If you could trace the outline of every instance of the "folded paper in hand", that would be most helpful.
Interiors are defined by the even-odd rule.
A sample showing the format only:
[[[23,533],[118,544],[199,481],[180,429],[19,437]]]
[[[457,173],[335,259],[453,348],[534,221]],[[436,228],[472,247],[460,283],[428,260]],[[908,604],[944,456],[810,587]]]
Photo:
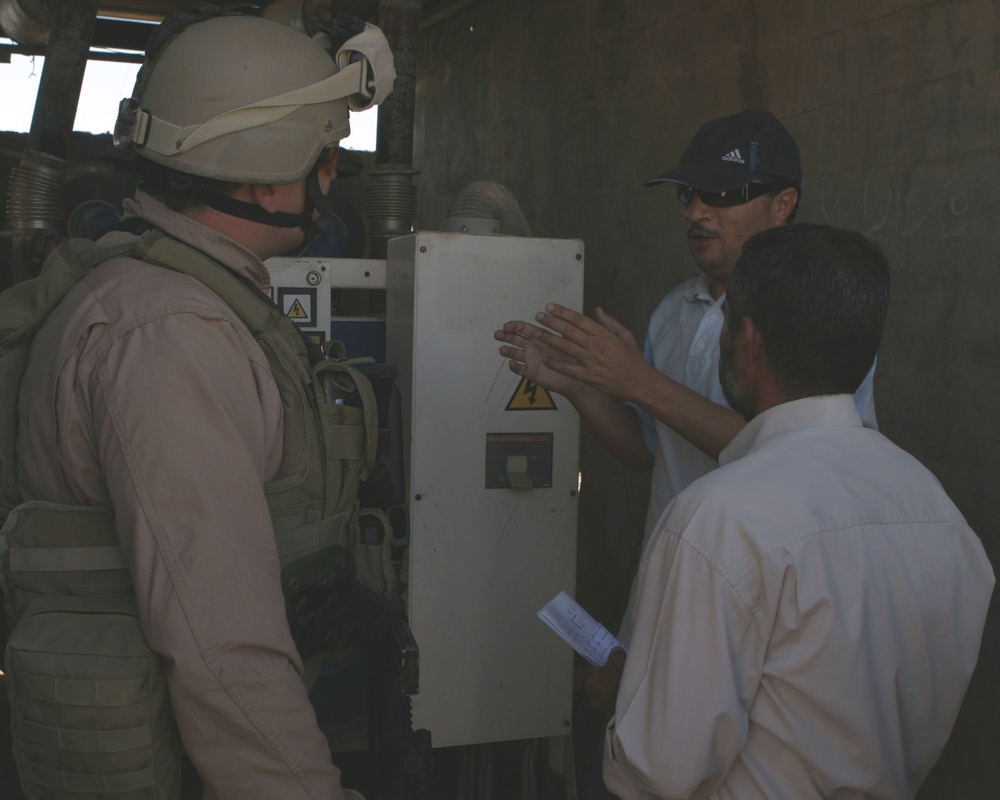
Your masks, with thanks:
[[[591,664],[598,667],[605,664],[612,649],[622,646],[614,636],[601,624],[596,621],[572,598],[563,590],[541,609],[537,612],[538,617],[568,643]]]

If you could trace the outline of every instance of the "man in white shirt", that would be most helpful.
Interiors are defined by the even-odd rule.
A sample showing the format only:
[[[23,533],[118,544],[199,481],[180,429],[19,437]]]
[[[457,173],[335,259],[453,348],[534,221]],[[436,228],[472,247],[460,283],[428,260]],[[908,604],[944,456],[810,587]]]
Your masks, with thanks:
[[[644,348],[640,349],[628,329],[599,307],[594,318],[552,303],[534,318],[539,324],[510,320],[495,335],[512,371],[568,398],[599,442],[623,464],[634,471],[652,471],[644,541],[671,500],[690,483],[716,467],[719,453],[746,422],[727,406],[718,378],[718,343],[722,325],[726,285],[746,240],[757,232],[793,222],[801,194],[802,172],[797,142],[781,122],[767,110],[750,109],[706,122],[700,127],[673,168],[644,182],[647,187],[671,184],[676,190],[690,252],[698,272],[665,295],[651,316]],[[876,428],[872,380],[873,364],[855,397],[865,425]]]
[[[889,268],[884,255],[861,235],[823,226],[801,225],[767,230],[749,240],[727,286],[726,326],[721,337],[720,380],[728,401],[749,423],[720,454],[720,467],[695,482],[672,502],[647,542],[626,615],[633,631],[628,656],[619,650],[589,683],[596,704],[614,710],[606,735],[604,781],[619,798],[912,798],[945,746],[975,665],[995,576],[978,539],[930,472],[874,430],[863,427],[852,395],[869,370],[881,337],[889,294]]]

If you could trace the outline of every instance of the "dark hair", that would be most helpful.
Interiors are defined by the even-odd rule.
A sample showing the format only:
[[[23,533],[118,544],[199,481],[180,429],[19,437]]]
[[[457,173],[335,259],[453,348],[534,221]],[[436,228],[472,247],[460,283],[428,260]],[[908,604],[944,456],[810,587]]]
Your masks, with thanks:
[[[762,336],[771,370],[782,389],[792,397],[854,393],[871,367],[882,337],[890,291],[889,262],[880,248],[861,234],[823,225],[799,224],[782,226],[758,233],[747,241],[726,289],[727,323],[731,332],[737,330],[743,317],[750,317]]]
[[[162,165],[140,155],[135,155],[132,168],[140,180],[142,189],[157,197],[173,210],[180,211],[197,206],[205,205],[208,199],[231,196],[240,184],[227,181],[184,173]]]

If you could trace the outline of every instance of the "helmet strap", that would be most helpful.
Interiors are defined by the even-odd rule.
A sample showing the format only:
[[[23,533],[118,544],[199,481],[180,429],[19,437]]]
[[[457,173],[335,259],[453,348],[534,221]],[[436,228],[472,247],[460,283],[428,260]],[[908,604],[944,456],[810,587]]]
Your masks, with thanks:
[[[216,195],[204,199],[204,204],[225,214],[261,224],[282,228],[300,228],[308,239],[313,223],[313,212],[318,209],[321,214],[332,213],[332,209],[327,198],[323,193],[318,180],[319,167],[312,169],[307,178],[305,206],[302,212],[297,214],[286,212],[270,212],[256,204],[243,201],[228,196]]]
[[[239,200],[227,196],[215,195],[203,199],[204,204],[222,213],[250,221],[274,227],[285,228],[301,227],[304,217],[307,213],[311,216],[310,204],[307,199],[307,207],[300,215],[287,212],[268,212],[259,205]]]
[[[319,184],[318,176],[321,168],[318,166],[312,169],[307,178],[307,206],[310,205],[319,211],[321,215],[333,213],[327,195],[324,194]],[[310,221],[311,219],[311,209],[310,207]]]

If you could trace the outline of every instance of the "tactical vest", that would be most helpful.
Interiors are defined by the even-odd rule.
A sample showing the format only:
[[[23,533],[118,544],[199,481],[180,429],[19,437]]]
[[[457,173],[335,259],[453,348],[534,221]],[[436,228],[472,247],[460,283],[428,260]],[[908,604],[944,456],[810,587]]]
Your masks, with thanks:
[[[159,656],[149,649],[138,623],[130,572],[119,545],[112,508],[67,506],[39,500],[23,502],[18,492],[15,459],[18,394],[33,336],[48,315],[86,272],[110,258],[124,255],[192,276],[216,294],[242,319],[264,352],[279,390],[285,422],[281,465],[264,488],[276,538],[286,604],[301,587],[319,585],[352,572],[360,583],[388,598],[395,592],[389,521],[380,509],[359,509],[358,487],[375,462],[378,426],[371,384],[352,363],[330,358],[311,363],[304,341],[292,322],[254,288],[198,251],[152,230],[135,243],[102,249],[84,238],[64,242],[47,260],[40,275],[0,294],[0,513],[7,518],[0,533],[0,581],[9,631],[3,664],[11,707],[15,757],[28,799],[113,794],[121,800],[178,798],[181,752]],[[314,653],[305,658],[307,685],[314,681],[325,654]],[[362,519],[382,534],[364,543],[359,534]]]

